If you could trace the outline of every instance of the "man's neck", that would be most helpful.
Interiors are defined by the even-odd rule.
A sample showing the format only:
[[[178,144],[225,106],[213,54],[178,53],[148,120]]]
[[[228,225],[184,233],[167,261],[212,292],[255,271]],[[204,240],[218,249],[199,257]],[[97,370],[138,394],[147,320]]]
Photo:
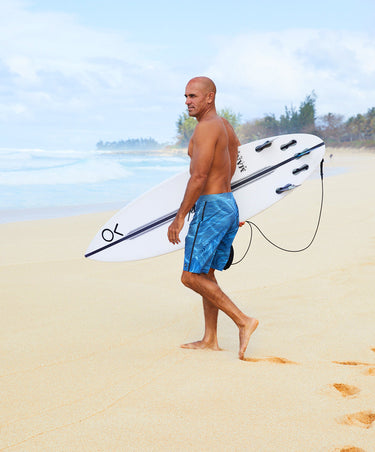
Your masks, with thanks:
[[[200,115],[196,117],[197,121],[199,122],[203,120],[207,120],[217,116],[215,105],[211,105],[213,106],[210,106]]]

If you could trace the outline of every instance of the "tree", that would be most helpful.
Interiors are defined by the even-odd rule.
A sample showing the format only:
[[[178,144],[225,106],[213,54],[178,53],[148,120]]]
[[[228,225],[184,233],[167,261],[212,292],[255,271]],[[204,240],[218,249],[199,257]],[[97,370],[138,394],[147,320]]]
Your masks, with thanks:
[[[365,137],[365,130],[366,120],[365,116],[361,114],[358,114],[354,117],[350,117],[347,122],[347,127],[350,132],[351,141],[352,140],[363,140]]]
[[[344,116],[337,114],[329,113],[319,118],[320,122],[318,129],[319,135],[326,141],[339,143],[344,139],[345,133],[345,129]]]
[[[256,119],[252,121],[248,121],[240,125],[237,131],[238,139],[239,137],[240,142],[244,144],[253,141],[266,137],[273,136],[280,134],[280,125],[278,121],[273,114],[269,114],[262,119]]]
[[[317,96],[314,91],[309,95],[305,99],[300,105],[298,119],[298,127],[300,132],[307,133],[311,133],[315,131],[315,118],[316,120],[315,111],[315,104]]]
[[[375,107],[369,109],[365,116],[366,117],[365,130],[365,138],[368,139],[375,139]]]
[[[294,133],[298,132],[307,133],[311,133],[315,131],[315,107],[316,95],[314,91],[311,94],[306,96],[305,100],[301,103],[298,112],[292,105],[289,109],[286,105],[285,110],[285,114],[280,116],[280,133]]]
[[[263,127],[265,135],[266,136],[274,136],[280,134],[280,125],[276,118],[274,114],[269,114],[264,117],[263,122]]]
[[[177,129],[177,137],[178,141],[177,144],[182,147],[188,146],[189,141],[194,131],[195,127],[197,123],[196,119],[194,117],[190,117],[185,111],[179,117],[176,123]]]
[[[247,121],[240,126],[237,133],[239,139],[242,144],[244,144],[261,138],[261,132],[262,128],[260,124],[261,120],[255,120],[251,121]]]
[[[177,131],[177,145],[183,147],[187,147],[194,130],[197,123],[195,118],[190,116],[184,111],[179,117],[176,123]],[[235,130],[239,127],[241,119],[241,115],[234,113],[231,109],[227,108],[222,109],[217,112],[219,116],[224,117],[232,125]]]
[[[217,112],[219,116],[220,116],[226,119],[232,126],[235,130],[238,128],[241,123],[241,114],[237,114],[227,107],[225,107]]]
[[[282,134],[303,132],[304,133],[312,133],[316,130],[315,121],[315,106],[316,96],[314,91],[309,95],[305,99],[300,105],[298,111],[293,105],[290,107],[285,106],[285,112],[277,120],[274,114],[267,114],[261,119],[257,119],[250,122],[246,122],[239,127],[237,131],[241,143],[245,143],[270,136],[273,136]]]
[[[283,134],[295,132],[298,128],[298,114],[296,110],[292,105],[289,109],[286,105],[285,107],[285,114],[280,116],[279,122],[280,126],[280,133]]]

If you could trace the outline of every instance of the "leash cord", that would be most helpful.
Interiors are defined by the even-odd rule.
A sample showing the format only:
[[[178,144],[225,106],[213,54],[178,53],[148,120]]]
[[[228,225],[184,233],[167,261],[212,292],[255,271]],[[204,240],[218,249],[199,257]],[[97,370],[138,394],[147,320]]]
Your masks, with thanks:
[[[233,262],[232,266],[240,263],[246,256],[251,246],[253,237],[253,227],[257,229],[264,239],[276,248],[285,252],[294,253],[302,252],[309,248],[315,240],[320,224],[323,208],[324,194],[323,171],[323,167],[324,159],[321,160],[320,167],[321,189],[321,196],[320,209],[317,224],[312,238],[308,244],[304,247],[300,249],[291,250],[280,246],[275,243],[266,236],[262,231],[259,226],[257,226],[254,222],[247,220],[246,222],[250,228],[250,238],[248,246],[243,256],[237,262]]]

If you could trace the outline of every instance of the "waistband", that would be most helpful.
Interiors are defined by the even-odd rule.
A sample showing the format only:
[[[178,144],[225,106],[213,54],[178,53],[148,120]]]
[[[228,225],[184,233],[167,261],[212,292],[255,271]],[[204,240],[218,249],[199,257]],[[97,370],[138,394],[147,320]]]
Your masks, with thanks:
[[[221,200],[230,199],[234,199],[233,193],[231,192],[223,192],[225,193],[212,194],[202,195],[198,198],[198,202],[209,202]]]

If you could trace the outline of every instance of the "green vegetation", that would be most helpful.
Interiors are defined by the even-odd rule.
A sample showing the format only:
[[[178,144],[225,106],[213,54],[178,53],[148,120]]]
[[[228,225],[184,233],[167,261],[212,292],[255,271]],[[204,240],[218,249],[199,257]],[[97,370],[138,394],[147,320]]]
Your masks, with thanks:
[[[179,117],[176,123],[177,131],[177,147],[187,147],[190,139],[194,131],[197,122],[195,118],[189,116],[188,113],[184,112]]]
[[[240,140],[242,144],[267,137],[272,136],[290,133],[316,133],[316,112],[315,108],[316,96],[314,92],[305,97],[298,110],[293,107],[285,107],[285,113],[277,120],[274,114],[267,114],[261,119],[256,119],[252,121],[248,121],[240,125],[237,131]]]
[[[237,131],[240,140],[243,144],[255,140],[271,136],[289,133],[311,133],[320,136],[329,146],[371,147],[375,147],[375,107],[369,109],[366,114],[358,114],[345,121],[343,115],[330,113],[317,118],[315,105],[317,97],[313,91],[300,105],[299,109],[285,107],[285,113],[278,119],[272,114],[265,115],[264,118],[246,122],[240,125]]]
[[[366,114],[358,114],[345,121],[343,115],[330,113],[320,117],[316,117],[316,103],[317,97],[314,91],[308,95],[298,108],[286,106],[284,113],[277,119],[274,114],[267,114],[262,118],[241,123],[241,115],[234,113],[228,108],[218,111],[219,115],[226,118],[233,126],[242,144],[272,136],[291,133],[309,133],[318,135],[330,146],[370,147],[375,148],[375,107],[369,109]],[[189,117],[187,113],[183,113],[177,122],[178,138],[177,146],[186,147],[193,132],[197,120]]]
[[[155,150],[163,148],[163,145],[158,142],[152,138],[139,138],[135,139],[130,139],[111,142],[107,142],[99,141],[96,145],[97,150],[133,150],[140,151],[151,150]]]
[[[188,115],[188,113],[184,112],[179,117],[176,123],[177,131],[177,141],[176,146],[181,147],[187,147],[190,139],[194,131],[197,122],[195,118]],[[241,115],[234,113],[230,108],[225,108],[218,111],[218,114],[228,120],[235,130],[240,126],[241,120]]]
[[[306,98],[301,104],[298,111],[292,107],[285,107],[285,113],[277,120],[274,114],[268,114],[262,119],[258,119],[241,123],[241,115],[227,108],[218,111],[218,114],[229,121],[238,135],[240,140],[243,144],[248,142],[267,137],[281,134],[297,132],[312,133],[316,132],[315,121],[315,105],[316,96],[314,92]],[[177,124],[178,139],[177,146],[186,147],[193,133],[197,121],[186,113],[182,113],[179,117]]]
[[[328,145],[335,146],[368,147],[375,147],[375,107],[371,107],[365,114],[358,114],[345,121],[343,115],[329,113],[319,119],[318,133],[325,140]]]
[[[330,113],[320,117],[316,117],[316,95],[314,91],[308,95],[298,108],[286,106],[283,114],[278,118],[273,114],[267,114],[262,118],[249,121],[241,122],[241,114],[235,113],[228,107],[218,111],[219,115],[227,119],[233,126],[242,144],[272,136],[290,133],[310,133],[320,136],[329,146],[352,147],[362,147],[375,148],[375,107],[369,108],[366,114],[358,114],[345,120],[343,115]],[[166,146],[150,138],[140,138],[109,142],[97,142],[97,150],[136,150],[140,151],[161,149]],[[186,148],[197,124],[196,119],[184,112],[178,118],[176,123],[177,133],[177,140],[175,147]]]
[[[241,123],[241,119],[242,115],[234,113],[232,110],[226,107],[227,108],[222,109],[218,111],[218,115],[226,119],[232,126],[235,130],[237,130]]]

